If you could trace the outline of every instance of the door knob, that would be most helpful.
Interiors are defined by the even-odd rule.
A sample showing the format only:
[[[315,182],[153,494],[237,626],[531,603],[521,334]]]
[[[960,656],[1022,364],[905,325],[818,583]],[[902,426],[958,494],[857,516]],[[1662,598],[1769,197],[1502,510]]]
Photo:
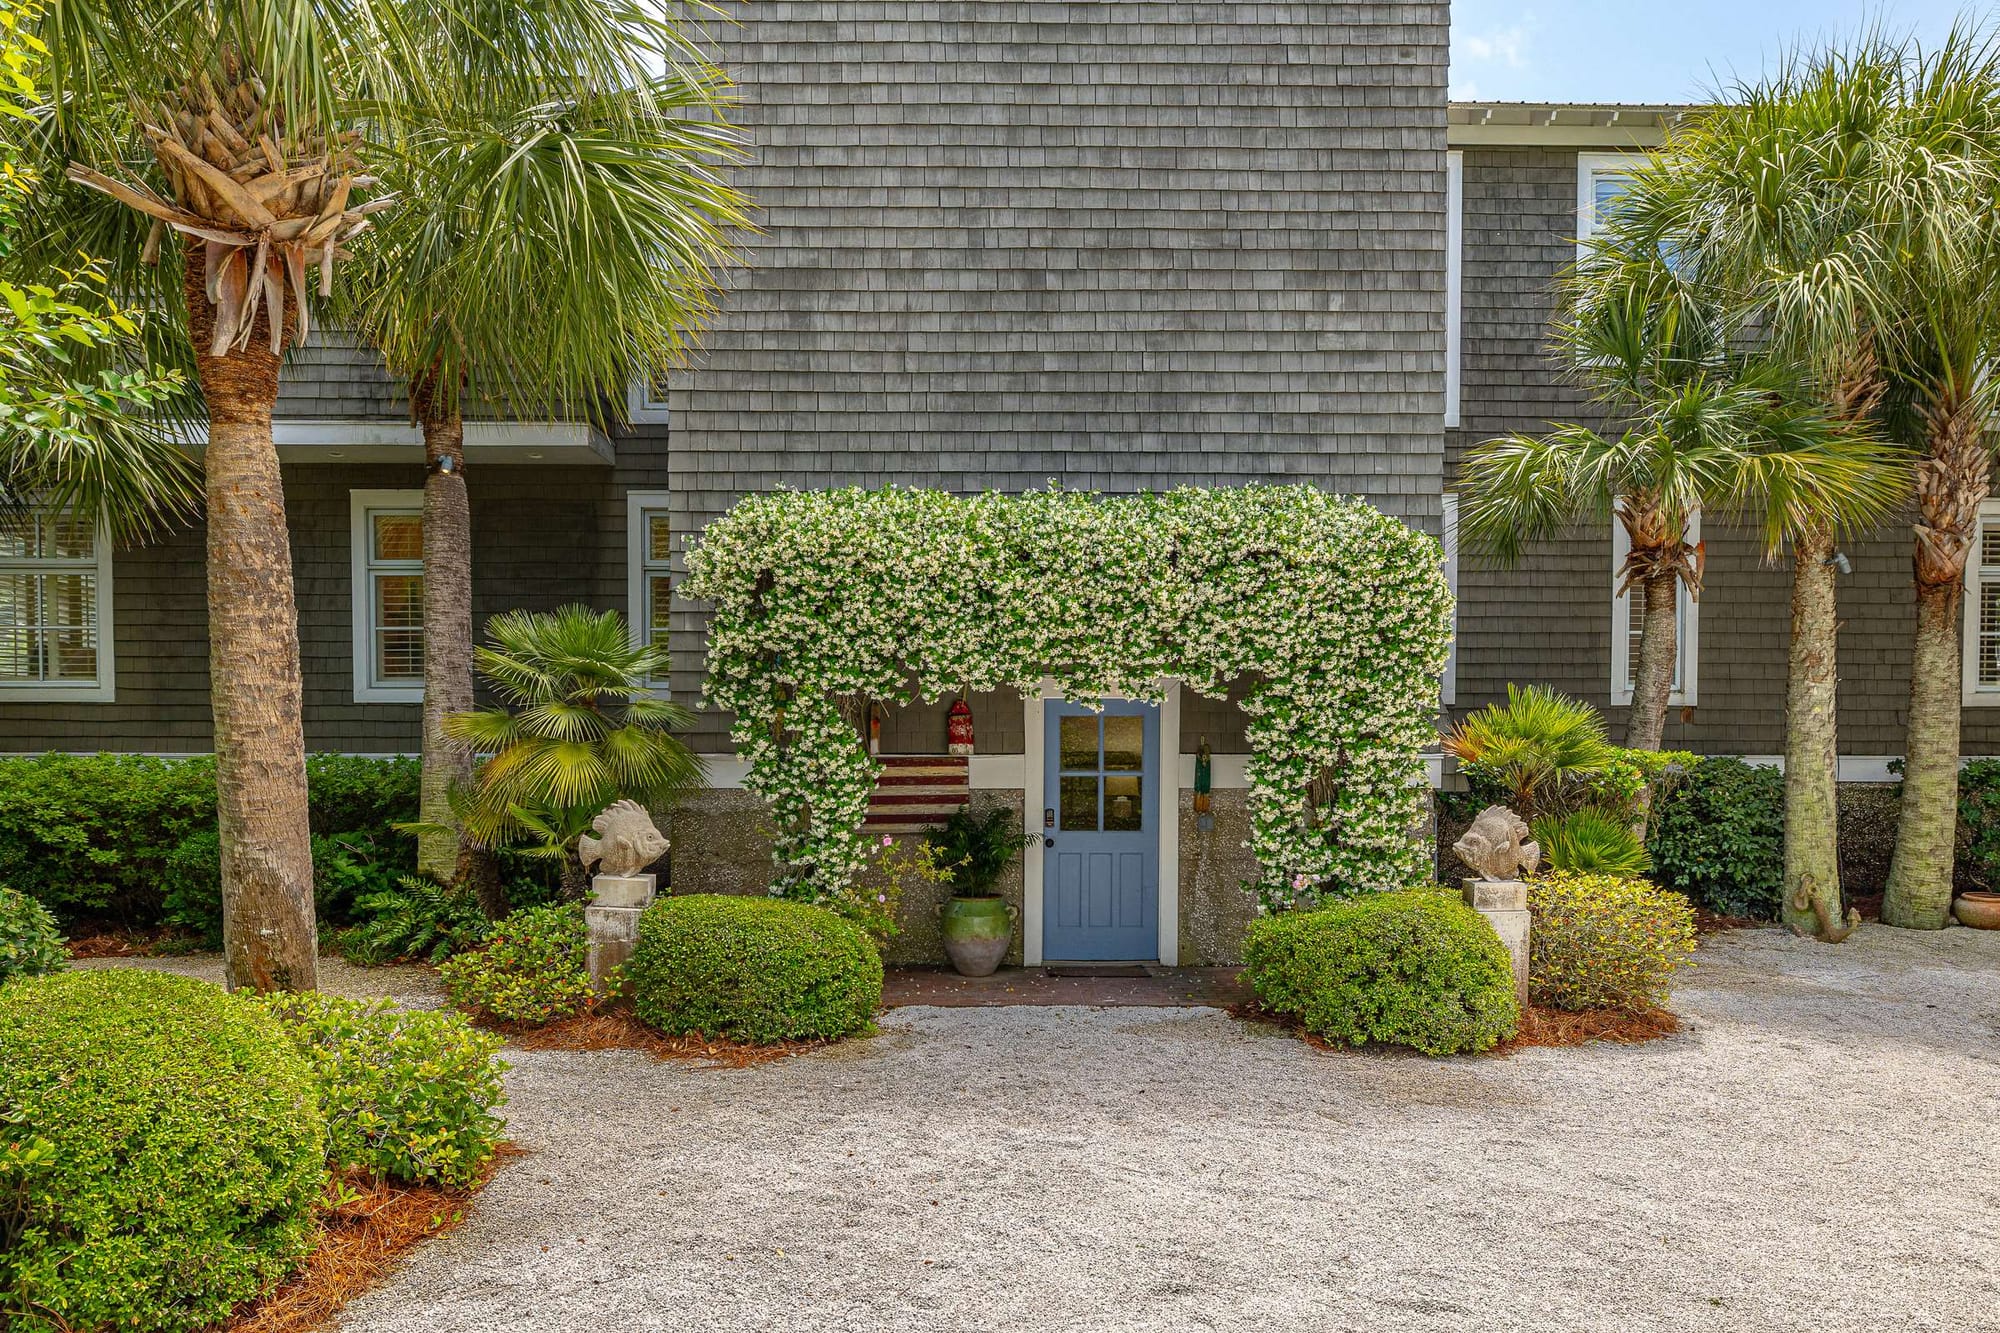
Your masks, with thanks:
[[[1053,837],[1045,836],[1044,841],[1045,848],[1051,848],[1055,845],[1055,841]]]

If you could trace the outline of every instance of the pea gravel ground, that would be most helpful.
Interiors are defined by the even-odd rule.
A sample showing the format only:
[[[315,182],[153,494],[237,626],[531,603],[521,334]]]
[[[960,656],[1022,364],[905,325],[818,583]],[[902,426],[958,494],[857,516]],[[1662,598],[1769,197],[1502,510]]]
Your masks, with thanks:
[[[598,1330],[1369,1330],[1799,1330],[1803,1333],[2000,1329],[2000,935],[1956,929],[1924,936],[1872,927],[1837,949],[1762,930],[1713,939],[1677,1000],[1686,1030],[1668,1041],[1437,1062],[1398,1055],[1318,1053],[1286,1035],[1200,1009],[901,1009],[888,1014],[879,1037],[744,1071],[706,1070],[625,1053],[511,1053],[511,1134],[533,1153],[502,1170],[460,1231],[425,1246],[385,1285],[348,1308],[342,1333]]]

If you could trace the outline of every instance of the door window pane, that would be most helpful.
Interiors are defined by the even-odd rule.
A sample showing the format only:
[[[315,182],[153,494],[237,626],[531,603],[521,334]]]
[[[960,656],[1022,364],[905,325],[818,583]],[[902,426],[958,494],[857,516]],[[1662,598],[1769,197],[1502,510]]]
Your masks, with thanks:
[[[1099,716],[1093,715],[1067,715],[1060,718],[1059,745],[1060,767],[1064,769],[1098,769]],[[1094,814],[1091,827],[1095,827]]]
[[[1098,831],[1098,798],[1099,780],[1095,777],[1065,777],[1060,778],[1060,802],[1059,825],[1062,831]]]
[[[1144,733],[1144,718],[1137,716],[1105,716],[1104,721],[1104,768],[1108,770],[1138,771],[1144,767],[1143,743]]]
[[[1138,775],[1106,777],[1103,826],[1105,831],[1137,832],[1143,830],[1142,778]]]

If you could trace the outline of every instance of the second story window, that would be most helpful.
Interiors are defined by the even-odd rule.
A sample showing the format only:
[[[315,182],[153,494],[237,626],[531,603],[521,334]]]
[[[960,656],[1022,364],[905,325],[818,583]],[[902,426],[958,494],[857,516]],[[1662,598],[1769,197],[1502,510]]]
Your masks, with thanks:
[[[18,694],[40,701],[111,701],[113,690],[109,543],[104,528],[91,518],[29,508],[0,515],[0,699]]]
[[[1630,187],[1634,171],[1647,160],[1644,155],[1620,153],[1585,153],[1578,156],[1578,228],[1579,256],[1606,219],[1613,215],[1620,197]]]
[[[424,657],[423,622],[423,556],[422,491],[355,491],[351,492],[353,557],[354,666],[355,699],[360,702],[422,702]]]

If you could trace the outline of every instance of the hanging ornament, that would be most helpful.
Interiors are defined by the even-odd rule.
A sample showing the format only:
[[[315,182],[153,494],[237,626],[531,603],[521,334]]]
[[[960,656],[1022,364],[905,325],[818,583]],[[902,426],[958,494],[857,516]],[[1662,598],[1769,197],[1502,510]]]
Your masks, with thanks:
[[[867,721],[868,747],[871,756],[879,756],[881,752],[882,711],[879,705],[872,703],[868,706]]]
[[[1197,826],[1200,831],[1207,832],[1213,829],[1212,800],[1212,752],[1207,737],[1203,735],[1198,748],[1195,765],[1193,808],[1197,816]]]
[[[951,705],[948,716],[948,753],[955,756],[968,756],[974,753],[973,715],[966,698],[962,696]]]

